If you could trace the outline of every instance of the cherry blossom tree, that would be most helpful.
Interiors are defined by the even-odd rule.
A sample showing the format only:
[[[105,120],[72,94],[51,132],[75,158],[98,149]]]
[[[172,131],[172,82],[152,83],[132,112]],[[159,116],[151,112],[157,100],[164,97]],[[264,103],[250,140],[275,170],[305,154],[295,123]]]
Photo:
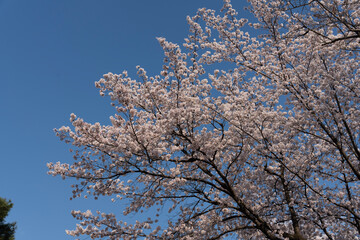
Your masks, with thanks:
[[[186,18],[190,26],[189,35],[182,46],[157,38],[165,53],[165,63],[159,75],[149,77],[144,68],[138,67],[138,78],[130,78],[125,70],[122,74],[108,73],[96,83],[101,95],[109,96],[116,111],[109,126],[88,123],[73,114],[71,118],[72,127],[62,127],[55,132],[61,139],[73,145],[74,159],[72,163],[49,163],[49,174],[80,179],[80,184],[74,186],[73,197],[110,196],[113,200],[128,203],[124,214],[139,213],[146,208],[160,212],[144,221],[124,222],[121,217],[111,213],[72,211],[73,216],[81,222],[75,229],[67,233],[73,236],[90,235],[92,239],[102,238],[117,239],[218,239],[222,238],[288,240],[321,239],[360,239],[360,90],[359,61],[360,31],[360,0],[270,0],[251,0],[249,9],[254,15],[252,22],[239,17],[229,0],[225,0],[221,13],[201,8],[195,16]],[[161,209],[165,209],[175,214],[164,223]]]

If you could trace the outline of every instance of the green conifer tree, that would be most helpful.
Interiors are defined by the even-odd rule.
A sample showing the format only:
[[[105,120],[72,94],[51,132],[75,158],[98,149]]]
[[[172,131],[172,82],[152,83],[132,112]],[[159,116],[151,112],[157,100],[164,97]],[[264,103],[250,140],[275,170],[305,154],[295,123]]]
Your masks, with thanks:
[[[0,240],[14,240],[14,236],[16,227],[16,223],[5,223],[5,219],[13,206],[13,203],[9,200],[3,199],[5,198],[0,198]]]

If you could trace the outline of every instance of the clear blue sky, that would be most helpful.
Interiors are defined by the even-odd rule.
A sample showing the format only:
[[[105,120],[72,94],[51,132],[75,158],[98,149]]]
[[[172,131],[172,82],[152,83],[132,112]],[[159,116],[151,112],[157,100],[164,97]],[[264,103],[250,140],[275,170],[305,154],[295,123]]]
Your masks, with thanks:
[[[74,200],[70,201],[72,181],[66,181],[47,175],[46,162],[71,162],[72,158],[65,143],[59,142],[52,129],[69,124],[69,116],[72,112],[90,122],[109,123],[108,117],[114,112],[108,99],[100,97],[94,83],[105,73],[110,72],[119,73],[126,69],[131,73],[135,73],[135,65],[141,65],[150,73],[158,73],[161,69],[163,56],[162,51],[155,38],[161,36],[179,44],[187,34],[186,16],[194,14],[197,9],[204,6],[219,10],[223,4],[221,0],[94,0],[0,0],[0,114],[0,150],[0,197],[11,199],[14,204],[7,221],[17,221],[16,240],[54,240],[73,239],[65,234],[65,229],[73,229],[76,222],[70,214],[71,209],[94,209],[105,210],[118,209],[119,205],[103,201]],[[234,4],[241,13],[245,1],[234,0]]]

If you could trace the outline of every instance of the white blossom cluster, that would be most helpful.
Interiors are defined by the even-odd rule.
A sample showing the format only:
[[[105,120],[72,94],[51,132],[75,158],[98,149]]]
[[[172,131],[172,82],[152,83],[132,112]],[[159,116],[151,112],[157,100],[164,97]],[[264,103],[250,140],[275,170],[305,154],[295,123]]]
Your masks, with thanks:
[[[122,74],[109,73],[96,83],[101,95],[110,96],[117,113],[111,117],[111,126],[91,124],[71,114],[72,127],[63,127],[55,131],[59,137],[74,146],[74,160],[71,164],[61,163],[49,163],[49,174],[80,179],[80,184],[74,186],[73,197],[86,196],[109,196],[116,200],[130,202],[123,214],[138,213],[145,209],[155,209],[160,213],[145,221],[123,222],[120,217],[112,214],[72,211],[73,216],[80,221],[75,230],[67,231],[71,236],[88,235],[93,239],[221,239],[229,237],[241,239],[302,240],[309,239],[360,239],[360,77],[359,73],[360,29],[360,0],[250,0],[250,10],[258,21],[250,23],[239,16],[229,0],[225,0],[220,14],[208,9],[199,9],[197,16],[187,18],[190,28],[189,35],[182,46],[157,38],[165,53],[165,62],[161,74],[151,77],[139,66],[137,79],[130,78],[125,70]],[[160,215],[163,208],[178,215],[164,223]],[[253,36],[243,29],[256,28],[261,34]]]

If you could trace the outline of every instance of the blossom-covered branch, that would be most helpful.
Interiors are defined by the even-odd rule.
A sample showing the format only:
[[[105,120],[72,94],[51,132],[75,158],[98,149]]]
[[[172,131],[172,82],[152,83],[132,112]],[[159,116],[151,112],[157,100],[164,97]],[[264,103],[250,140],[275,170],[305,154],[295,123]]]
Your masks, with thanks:
[[[96,83],[101,95],[110,97],[117,114],[111,117],[111,125],[91,124],[72,114],[70,119],[73,127],[63,127],[55,131],[60,138],[74,146],[74,163],[49,163],[49,174],[80,179],[80,184],[74,186],[73,197],[106,196],[129,203],[124,214],[137,213],[145,209],[153,209],[159,213],[144,221],[124,222],[114,214],[73,211],[73,215],[81,222],[76,229],[68,232],[71,236],[89,235],[93,238],[126,239],[142,238],[151,239],[221,239],[230,236],[246,239],[298,240],[311,239],[360,239],[360,162],[359,135],[360,113],[359,43],[360,1],[325,0],[317,1],[250,0],[250,10],[258,21],[250,22],[240,17],[229,1],[225,0],[220,14],[208,9],[199,9],[197,15],[187,19],[190,27],[189,35],[182,46],[169,42],[164,38],[157,38],[165,53],[165,63],[161,74],[151,77],[139,66],[137,79],[129,77],[126,71],[120,74],[109,73]],[[176,217],[169,218],[167,223],[162,223],[161,208],[176,213]],[[248,28],[260,29],[261,34],[252,35],[244,30]]]

